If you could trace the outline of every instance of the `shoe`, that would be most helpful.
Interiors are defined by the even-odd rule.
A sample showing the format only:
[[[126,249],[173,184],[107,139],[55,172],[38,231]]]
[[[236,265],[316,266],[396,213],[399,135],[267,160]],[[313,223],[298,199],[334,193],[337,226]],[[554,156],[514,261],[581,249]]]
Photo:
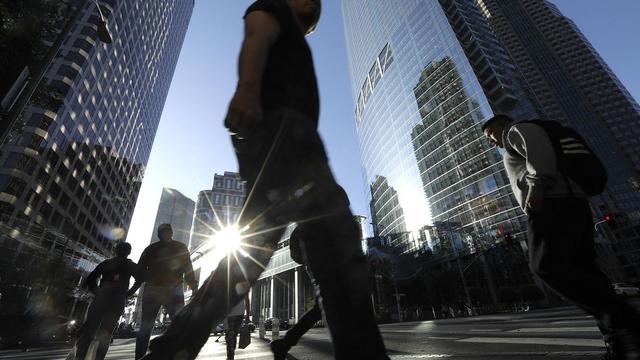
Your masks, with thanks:
[[[274,360],[286,360],[286,356],[289,350],[290,350],[290,346],[286,343],[284,339],[277,339],[270,342],[270,348],[274,355]]]
[[[609,343],[605,342],[606,350],[606,351],[602,356],[601,354],[600,360],[617,360],[619,359],[617,356]]]

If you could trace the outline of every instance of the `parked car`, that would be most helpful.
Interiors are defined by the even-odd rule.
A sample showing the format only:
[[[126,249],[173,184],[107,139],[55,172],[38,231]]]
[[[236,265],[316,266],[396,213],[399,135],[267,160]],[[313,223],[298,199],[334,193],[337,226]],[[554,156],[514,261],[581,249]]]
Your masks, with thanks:
[[[637,287],[628,284],[622,283],[615,283],[617,284],[613,284],[614,291],[619,295],[626,296],[639,296],[640,294],[640,289]]]
[[[287,330],[291,327],[287,319],[279,319],[279,329],[282,330]],[[274,318],[270,318],[265,320],[264,324],[265,330],[270,331],[272,330],[273,322]]]

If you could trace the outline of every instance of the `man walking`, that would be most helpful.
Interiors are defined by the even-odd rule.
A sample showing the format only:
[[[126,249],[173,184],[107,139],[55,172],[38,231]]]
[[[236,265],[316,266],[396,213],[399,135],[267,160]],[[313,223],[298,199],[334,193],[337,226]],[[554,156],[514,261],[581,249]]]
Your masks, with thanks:
[[[322,308],[332,339],[336,359],[366,360],[388,359],[374,316],[370,296],[367,265],[358,236],[358,228],[351,213],[347,196],[334,179],[318,132],[319,98],[311,52],[304,37],[314,30],[319,19],[321,7],[320,0],[258,0],[249,7],[245,15],[245,33],[239,60],[239,80],[225,120],[225,125],[231,132],[242,178],[247,182],[249,193],[237,228],[245,230],[243,252],[228,257],[238,261],[224,261],[178,316],[164,334],[153,341],[148,359],[171,359],[177,355],[185,359],[194,359],[206,341],[213,324],[223,319],[230,308],[241,300],[267,264],[279,239],[290,222],[304,223],[318,234],[323,234],[322,241],[309,241],[301,244],[303,256],[322,299]]]
[[[165,309],[173,320],[174,316],[184,305],[183,282],[186,282],[193,291],[197,290],[197,283],[195,278],[189,253],[187,247],[182,243],[172,239],[173,231],[170,224],[161,224],[157,230],[159,241],[151,244],[143,251],[138,264],[140,272],[139,277],[133,289],[137,289],[143,281],[145,285],[142,294],[142,313],[141,326],[136,339],[136,359],[142,358],[146,354],[151,334],[156,318],[161,307]]]
[[[137,270],[136,264],[126,257],[132,252],[130,243],[121,242],[116,247],[116,257],[101,262],[86,279],[86,283],[90,291],[95,292],[95,297],[88,310],[86,320],[80,329],[76,346],[76,360],[84,360],[91,343],[96,337],[99,343],[95,359],[100,360],[104,359],[110,344],[112,335],[119,319],[123,313],[127,296],[133,294],[137,288],[127,291],[131,277],[136,276]],[[97,284],[98,278],[101,278],[99,288]]]
[[[227,360],[234,360],[238,334],[239,334],[243,322],[246,318],[248,324],[251,311],[250,300],[248,294],[243,301],[241,301],[233,307],[227,316],[225,330],[225,340],[227,352]]]
[[[481,129],[492,144],[505,149],[504,164],[514,195],[528,217],[528,245],[530,266],[533,272],[560,295],[595,317],[609,349],[602,359],[623,360],[640,360],[640,315],[621,298],[616,295],[608,278],[601,272],[596,263],[592,217],[586,192],[588,188],[584,179],[572,178],[568,169],[578,163],[569,164],[561,156],[577,154],[591,156],[591,152],[577,135],[557,139],[557,135],[544,129],[558,129],[557,123],[530,121],[512,125],[512,119],[504,115],[496,115],[487,121]],[[595,176],[596,167],[585,172],[593,171]]]

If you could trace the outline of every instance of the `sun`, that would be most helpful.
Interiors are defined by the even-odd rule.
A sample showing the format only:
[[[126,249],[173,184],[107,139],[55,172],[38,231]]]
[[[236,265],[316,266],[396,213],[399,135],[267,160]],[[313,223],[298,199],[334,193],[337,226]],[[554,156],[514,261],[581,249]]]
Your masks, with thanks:
[[[216,232],[213,236],[214,243],[217,248],[221,250],[225,253],[230,253],[241,249],[242,243],[242,233],[236,224],[227,226]]]

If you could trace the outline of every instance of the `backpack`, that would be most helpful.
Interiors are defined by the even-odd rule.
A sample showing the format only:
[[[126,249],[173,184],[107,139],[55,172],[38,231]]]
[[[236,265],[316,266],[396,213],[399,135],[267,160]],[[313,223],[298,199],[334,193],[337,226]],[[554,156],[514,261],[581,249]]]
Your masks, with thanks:
[[[607,171],[604,165],[589,147],[577,131],[572,128],[564,126],[555,121],[529,120],[512,124],[532,123],[538,125],[543,128],[548,135],[555,150],[557,167],[562,174],[575,182],[589,196],[597,195],[602,193],[606,186],[608,176]],[[515,156],[521,157],[521,155],[505,146],[506,151]]]

